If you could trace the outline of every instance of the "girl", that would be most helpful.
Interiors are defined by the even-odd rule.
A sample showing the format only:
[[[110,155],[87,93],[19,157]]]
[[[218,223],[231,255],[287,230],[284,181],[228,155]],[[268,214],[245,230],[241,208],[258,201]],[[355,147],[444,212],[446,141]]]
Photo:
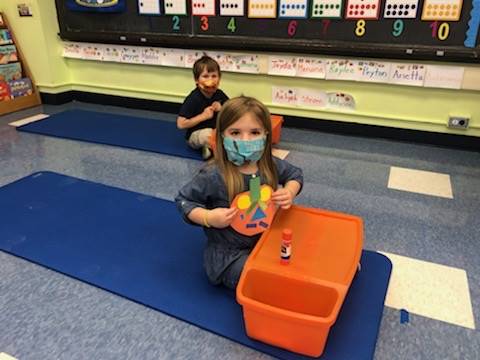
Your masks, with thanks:
[[[208,240],[204,253],[204,265],[209,281],[216,285],[222,284],[232,289],[236,288],[247,257],[261,235],[247,236],[239,233],[229,226],[234,218],[238,210],[229,206],[236,195],[248,190],[249,178],[260,175],[261,183],[270,185],[274,189],[272,200],[276,205],[284,209],[288,209],[303,185],[303,175],[301,170],[285,161],[271,157],[271,128],[270,115],[266,107],[254,98],[241,96],[227,101],[218,116],[216,128],[216,146],[214,160],[201,169],[191,181],[181,189],[175,200],[178,208],[187,222],[194,224],[202,225]],[[278,183],[284,186],[279,188]]]

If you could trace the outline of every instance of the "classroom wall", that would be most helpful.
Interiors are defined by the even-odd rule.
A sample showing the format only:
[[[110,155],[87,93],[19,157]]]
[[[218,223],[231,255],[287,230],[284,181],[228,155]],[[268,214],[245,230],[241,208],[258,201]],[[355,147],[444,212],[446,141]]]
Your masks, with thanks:
[[[441,89],[345,81],[336,81],[249,74],[232,73],[224,72],[221,87],[231,97],[242,94],[255,96],[268,105],[273,113],[300,116],[315,119],[333,120],[472,136],[480,136],[480,90],[463,90]],[[190,69],[142,65],[125,64],[62,58],[62,41],[57,37],[58,28],[54,0],[32,0],[27,3],[31,5],[33,17],[19,18],[16,6],[24,0],[1,0],[0,10],[6,14],[17,39],[33,73],[40,91],[48,93],[57,93],[69,90],[75,90],[156,100],[176,102],[180,103],[194,86]],[[271,86],[290,86],[341,92],[351,94],[355,99],[357,107],[355,112],[344,112],[327,109],[305,109],[280,105],[271,103]],[[453,130],[446,127],[448,115],[465,116],[470,118],[470,125],[468,130]],[[460,64],[466,68],[466,77],[480,79],[480,65]],[[472,87],[478,87],[473,80]]]

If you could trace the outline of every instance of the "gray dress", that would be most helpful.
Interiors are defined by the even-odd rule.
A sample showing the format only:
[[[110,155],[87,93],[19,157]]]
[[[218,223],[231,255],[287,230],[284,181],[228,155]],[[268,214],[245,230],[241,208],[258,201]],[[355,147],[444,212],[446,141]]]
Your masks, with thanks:
[[[260,237],[260,235],[248,236],[239,233],[229,226],[223,229],[203,227],[203,229],[207,237],[207,243],[204,253],[204,266],[209,280],[214,284],[223,284],[234,289],[237,284],[244,262]],[[183,217],[188,223],[193,224],[186,216],[196,207],[211,209],[219,207],[230,208],[226,187],[222,177],[216,165],[205,165],[189,183],[182,187],[175,199],[176,204]],[[274,158],[274,162],[277,168],[279,184],[283,185],[292,179],[303,185],[303,174],[301,169],[294,166],[286,161]],[[247,191],[250,175],[244,175],[245,191]],[[262,177],[260,182],[265,183]]]

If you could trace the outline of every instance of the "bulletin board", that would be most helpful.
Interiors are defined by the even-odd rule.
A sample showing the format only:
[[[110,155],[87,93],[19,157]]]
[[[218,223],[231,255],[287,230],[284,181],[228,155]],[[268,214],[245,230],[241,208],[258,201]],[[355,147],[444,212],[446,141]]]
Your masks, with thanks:
[[[380,58],[450,61],[480,63],[480,0],[56,0],[57,11],[61,38],[65,40],[87,42],[201,49],[207,49],[335,55]]]

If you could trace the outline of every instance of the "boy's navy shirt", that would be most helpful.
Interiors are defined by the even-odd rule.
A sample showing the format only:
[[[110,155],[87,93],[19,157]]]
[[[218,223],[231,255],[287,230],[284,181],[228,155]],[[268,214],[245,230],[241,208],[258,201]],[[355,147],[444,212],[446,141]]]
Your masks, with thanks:
[[[210,106],[213,102],[217,101],[222,104],[229,99],[228,97],[222,90],[218,89],[211,98],[207,98],[200,90],[197,86],[188,96],[187,96],[179,112],[179,116],[189,119],[203,112],[206,107]],[[215,112],[212,118],[202,122],[191,128],[186,129],[186,133],[185,138],[188,140],[190,137],[191,133],[197,130],[205,128],[216,128],[216,123],[217,113]]]

